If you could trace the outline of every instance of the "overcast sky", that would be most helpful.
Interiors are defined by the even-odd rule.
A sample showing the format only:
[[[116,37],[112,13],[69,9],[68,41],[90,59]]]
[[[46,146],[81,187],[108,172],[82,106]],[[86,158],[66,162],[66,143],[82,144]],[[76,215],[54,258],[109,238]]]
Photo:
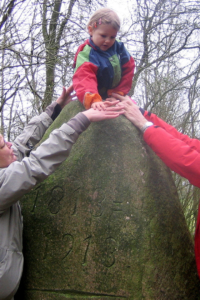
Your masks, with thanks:
[[[108,6],[110,8],[114,9],[119,16],[121,20],[122,22],[123,20],[123,18],[126,14],[127,1],[126,0],[120,1],[122,0],[107,0]]]

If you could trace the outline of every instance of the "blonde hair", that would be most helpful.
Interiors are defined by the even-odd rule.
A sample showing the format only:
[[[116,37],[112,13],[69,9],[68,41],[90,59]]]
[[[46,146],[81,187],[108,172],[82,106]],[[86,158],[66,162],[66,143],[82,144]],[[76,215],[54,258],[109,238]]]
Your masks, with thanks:
[[[119,31],[120,27],[120,20],[116,12],[111,9],[107,8],[101,8],[103,9],[98,9],[91,17],[87,25],[87,29],[90,26],[92,26],[92,28],[98,28],[99,25],[104,24],[110,24],[115,30]]]

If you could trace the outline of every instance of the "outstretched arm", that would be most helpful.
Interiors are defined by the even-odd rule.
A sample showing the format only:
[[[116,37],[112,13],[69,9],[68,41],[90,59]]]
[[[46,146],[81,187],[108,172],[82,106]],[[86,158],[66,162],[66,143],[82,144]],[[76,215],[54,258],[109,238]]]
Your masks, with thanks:
[[[181,140],[194,149],[200,153],[200,141],[197,139],[193,139],[188,137],[188,135],[183,134],[180,132],[175,128],[169,124],[164,121],[154,114],[146,111],[144,111],[144,117],[149,121],[153,122],[153,124],[159,126],[165,130],[170,134],[176,138],[180,140]]]
[[[72,96],[73,86],[71,86],[68,88],[63,87],[62,95],[58,99],[47,107],[43,113],[38,116],[33,117],[26,126],[23,131],[15,140],[13,144],[13,149],[16,156],[19,161],[21,161],[23,157],[28,156],[35,145],[40,141],[44,134],[47,129],[60,113],[63,107],[69,103],[72,99],[73,95]]]
[[[111,103],[110,101],[105,101],[104,103],[105,107],[104,110],[100,111],[101,110],[96,110],[92,108],[88,110],[83,112],[83,114],[91,121],[89,122],[94,122],[101,121],[107,119],[111,119],[115,118],[124,113],[124,105],[120,103],[118,102],[120,101],[115,101]],[[118,106],[114,106],[117,105],[118,103]]]
[[[165,129],[155,124],[149,127],[144,131],[145,125],[148,120],[142,115],[138,107],[130,100],[126,100],[125,97],[118,96],[119,99],[123,101],[125,113],[124,114],[132,123],[134,125],[142,131],[144,140],[163,161],[168,167],[180,175],[188,179],[190,183],[200,188],[200,171],[199,167],[200,163],[200,152],[190,145],[183,140],[178,138],[165,130]],[[187,135],[187,140],[192,142],[193,139],[190,139]]]
[[[73,95],[72,93],[74,89],[73,90],[73,85],[70,86],[70,87],[66,89],[67,88],[63,87],[62,93],[56,101],[61,107],[62,109],[68,104],[72,101]]]
[[[0,170],[0,214],[7,209],[38,183],[44,180],[57,169],[64,160],[68,157],[73,145],[76,141],[81,133],[90,125],[90,122],[101,121],[107,119],[115,118],[124,113],[123,106],[111,107],[112,103],[107,103],[107,106],[106,110],[102,111],[91,109],[77,115],[59,128],[52,132],[47,140],[42,143],[36,150],[31,152],[29,157],[25,157],[21,162],[16,161],[12,163],[6,168]]]

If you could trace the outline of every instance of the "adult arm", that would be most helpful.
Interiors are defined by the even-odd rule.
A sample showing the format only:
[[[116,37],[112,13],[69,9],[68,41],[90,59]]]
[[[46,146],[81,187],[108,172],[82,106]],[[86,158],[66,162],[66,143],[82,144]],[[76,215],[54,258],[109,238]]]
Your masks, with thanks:
[[[190,183],[200,188],[200,162],[199,141],[195,139],[191,139],[187,136],[183,135],[176,131],[177,130],[160,119],[156,115],[145,113],[147,114],[142,115],[138,107],[123,97],[118,96],[118,99],[122,101],[125,107],[125,116],[137,127],[143,132],[143,136],[145,141],[152,149],[163,161],[168,167],[180,175],[188,179]],[[200,278],[200,211],[199,209],[197,220],[195,235],[195,255],[198,273]],[[148,126],[144,132],[145,125],[148,120],[155,124],[149,127]]]
[[[164,129],[160,127],[154,125],[147,128],[143,136],[145,141],[152,149],[163,161],[169,168],[190,181],[190,183],[200,188],[200,153],[185,142],[175,137]]]
[[[14,140],[13,145],[13,149],[18,161],[21,161],[23,157],[28,156],[35,145],[40,141],[44,134],[47,129],[60,113],[63,107],[69,103],[72,99],[71,93],[73,90],[73,86],[71,86],[67,89],[66,90],[63,86],[63,90],[61,96],[54,102],[47,107],[43,113],[38,116],[33,117],[20,135]]]
[[[164,121],[154,114],[150,112],[146,111],[144,111],[141,109],[140,109],[146,119],[151,122],[155,125],[159,126],[162,128],[177,139],[181,140],[194,149],[196,149],[200,154],[200,141],[197,139],[192,139],[190,138],[186,135],[181,133],[175,128]]]
[[[36,150],[31,152],[29,157],[25,157],[21,162],[16,161],[11,164],[5,169],[1,169],[0,176],[0,212],[2,212],[10,207],[14,203],[22,197],[23,195],[37,184],[45,179],[56,170],[61,163],[66,159],[70,152],[73,145],[76,141],[79,135],[88,127],[90,123],[87,117],[81,113],[67,123],[63,124],[60,128],[53,131],[47,140],[42,143]]]
[[[200,163],[200,143],[198,140],[189,138],[187,135],[184,135],[179,132],[172,126],[163,121],[153,114],[145,114],[148,116],[145,121],[151,121],[154,125],[147,128],[143,135],[144,140],[169,168],[183,177],[189,180],[191,184],[200,187],[200,171],[199,167]],[[142,129],[142,125],[138,128]],[[137,107],[135,109],[139,110]],[[145,125],[143,122],[143,126]]]
[[[0,214],[7,209],[38,183],[44,180],[57,169],[60,164],[67,158],[73,145],[76,141],[81,133],[87,128],[92,121],[99,121],[118,117],[120,114],[124,113],[123,106],[119,107],[107,107],[105,111],[99,111],[91,109],[85,112],[78,114],[67,123],[64,123],[60,128],[53,131],[47,140],[42,143],[36,150],[31,152],[29,157],[25,157],[20,163],[16,161],[12,163],[6,168],[0,170]]]
[[[186,138],[184,135],[183,140],[179,138],[181,136],[177,133],[174,135],[171,133],[176,131],[155,116],[147,120],[142,114],[139,109],[131,100],[127,100],[126,97],[118,96],[114,93],[114,97],[117,96],[119,100],[123,101],[125,108],[125,115],[136,127],[140,129],[143,133],[143,137],[145,141],[152,149],[163,161],[169,168],[190,181],[190,183],[200,188],[200,152],[194,147],[190,147],[193,143],[192,139],[187,136],[187,143],[185,142]],[[148,128],[143,132],[143,130],[147,121],[155,121],[156,125],[154,124]],[[163,128],[157,125],[162,123]],[[195,140],[196,145],[198,140]]]

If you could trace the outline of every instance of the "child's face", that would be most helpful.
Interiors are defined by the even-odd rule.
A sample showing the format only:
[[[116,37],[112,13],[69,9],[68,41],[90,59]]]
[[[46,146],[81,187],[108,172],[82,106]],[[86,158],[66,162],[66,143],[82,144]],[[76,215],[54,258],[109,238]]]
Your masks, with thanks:
[[[106,24],[100,24],[102,25],[98,25],[98,28],[94,28],[91,26],[88,27],[88,30],[93,42],[97,46],[103,51],[105,51],[109,49],[114,43],[116,38],[117,32],[118,31],[111,26],[112,25]]]

